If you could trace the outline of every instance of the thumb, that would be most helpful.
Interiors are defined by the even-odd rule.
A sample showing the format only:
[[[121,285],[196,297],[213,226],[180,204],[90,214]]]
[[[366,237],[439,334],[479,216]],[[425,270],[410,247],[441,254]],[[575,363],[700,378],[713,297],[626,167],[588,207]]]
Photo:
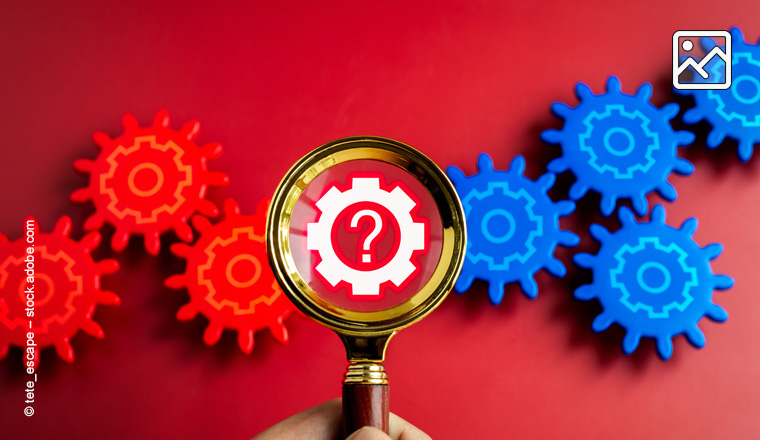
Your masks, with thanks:
[[[380,430],[373,427],[365,426],[351,434],[346,440],[392,440],[389,436]]]

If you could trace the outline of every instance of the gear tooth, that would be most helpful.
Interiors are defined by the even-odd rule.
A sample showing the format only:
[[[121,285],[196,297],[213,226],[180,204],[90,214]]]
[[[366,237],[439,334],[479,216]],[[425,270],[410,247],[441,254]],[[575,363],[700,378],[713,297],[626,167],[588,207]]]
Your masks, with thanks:
[[[595,256],[587,253],[580,253],[575,255],[573,259],[575,264],[583,268],[590,269],[594,268],[594,263],[596,258]]]
[[[221,144],[217,142],[213,142],[215,143],[210,143],[205,145],[201,148],[202,154],[209,162],[216,159],[223,153],[223,148]]]
[[[660,110],[663,117],[668,120],[672,120],[678,113],[680,109],[679,105],[675,103],[668,103]]]
[[[576,206],[574,202],[569,200],[566,200],[555,203],[555,207],[559,215],[563,217],[572,214],[574,211]]]
[[[727,134],[725,131],[715,128],[708,134],[707,141],[708,148],[713,149],[720,145],[724,140]]]
[[[229,176],[222,172],[207,172],[205,179],[209,186],[220,187],[225,187],[229,185]]]
[[[690,109],[685,112],[682,118],[685,123],[690,124],[695,124],[705,118],[701,111],[699,107],[695,107]]]
[[[168,110],[164,109],[159,109],[155,115],[153,125],[156,127],[164,128],[168,128],[170,122]]]
[[[754,149],[752,140],[748,139],[740,139],[738,147],[738,155],[739,159],[743,162],[747,162],[751,157]]]
[[[474,277],[468,273],[465,273],[463,269],[455,284],[454,289],[457,293],[463,293],[469,289],[474,281]]]
[[[738,42],[740,43],[744,42],[744,37],[742,32],[739,28],[734,26],[729,31],[731,35],[734,42]]]
[[[679,229],[683,232],[690,237],[696,232],[698,226],[698,222],[696,218],[692,217],[684,221]]]
[[[510,164],[509,171],[516,173],[521,176],[522,176],[524,172],[526,167],[526,163],[524,157],[520,155],[515,156]]]
[[[193,225],[201,234],[205,234],[209,233],[213,228],[213,226],[208,219],[202,216],[196,216],[192,217],[191,221]]]
[[[325,211],[329,211],[331,206],[335,206],[338,202],[338,200],[342,194],[342,192],[333,186],[317,201],[316,206],[323,214]],[[358,179],[354,179],[354,184],[355,184]]]
[[[111,245],[114,250],[118,252],[122,251],[126,246],[128,242],[131,234],[127,231],[122,229],[117,229],[112,237]]]
[[[666,213],[664,207],[660,204],[656,204],[652,210],[651,217],[651,221],[661,224],[665,224],[666,217]]]
[[[580,82],[575,85],[575,93],[577,97],[580,101],[584,101],[592,98],[595,96],[591,90],[585,83]]]
[[[624,337],[622,346],[625,354],[629,355],[634,352],[639,345],[641,337],[640,333],[630,330],[629,330]]]
[[[176,243],[171,245],[170,249],[172,253],[178,257],[188,259],[192,253],[193,249],[192,247],[184,243]]]
[[[648,203],[645,194],[641,193],[631,197],[632,206],[637,215],[642,217],[647,214],[648,208]]]
[[[569,162],[562,157],[560,157],[551,161],[547,166],[548,170],[555,173],[562,173],[570,168]]]
[[[191,228],[187,223],[181,222],[183,223],[176,223],[174,226],[174,231],[178,238],[183,241],[188,242],[192,241],[193,237],[193,233]]]
[[[569,197],[574,200],[579,200],[587,193],[589,189],[588,185],[585,184],[580,181],[576,181],[571,187],[569,191]]]
[[[608,216],[612,214],[616,208],[617,199],[615,195],[610,193],[602,194],[600,205],[601,211],[604,216]],[[635,199],[634,201],[634,207],[635,205]]]
[[[557,117],[563,119],[567,119],[572,112],[572,108],[565,104],[561,102],[554,102],[551,106],[551,112]],[[555,130],[548,130],[551,131],[557,131]]]
[[[211,321],[204,332],[203,339],[205,344],[209,346],[215,345],[219,340],[223,331],[223,327],[213,321]]]
[[[559,243],[566,247],[573,247],[578,245],[580,241],[579,236],[572,232],[568,231],[559,231]]]
[[[685,333],[686,336],[691,345],[697,348],[703,348],[706,342],[705,337],[702,331],[695,325],[695,326],[688,328]]]
[[[393,208],[391,209],[396,209],[402,212],[408,213],[417,205],[415,201],[410,198],[404,190],[400,187],[396,187],[390,192],[391,198],[389,203]]]
[[[169,288],[177,290],[187,286],[186,278],[183,273],[178,275],[173,275],[165,280],[164,285]]]
[[[180,129],[180,133],[188,140],[192,140],[196,138],[198,134],[200,129],[200,125],[199,121],[195,120],[190,120]]]
[[[501,302],[504,296],[505,283],[501,280],[489,282],[489,288],[488,292],[489,300],[493,305],[499,305]]]
[[[636,90],[636,97],[640,99],[644,102],[648,103],[652,95],[652,87],[650,83],[644,83]]]
[[[589,227],[589,231],[592,237],[597,241],[601,243],[606,242],[611,235],[607,229],[602,226],[598,224],[593,224]]]
[[[553,129],[549,129],[542,132],[540,138],[545,142],[549,144],[557,144],[561,143],[562,139],[562,132],[558,130]]]
[[[728,319],[728,315],[726,311],[721,307],[716,304],[712,303],[707,307],[706,316],[710,319],[715,322],[724,322]]]
[[[352,179],[352,189],[362,191],[376,191],[380,189],[380,179],[377,177],[358,177]]]
[[[82,249],[85,253],[89,253],[96,248],[97,248],[100,243],[102,237],[100,233],[96,232],[88,232],[82,239],[79,243]],[[109,260],[112,261],[116,260]],[[118,264],[117,267],[118,270]]]
[[[618,210],[618,217],[620,222],[622,223],[624,227],[627,226],[632,225],[636,223],[634,215],[628,207],[624,206]]]
[[[269,329],[271,333],[276,340],[282,344],[287,344],[288,340],[288,334],[287,329],[283,323],[282,320],[278,320],[278,321],[270,325]]]
[[[106,259],[100,261],[96,263],[96,270],[102,275],[107,275],[116,273],[119,269],[119,265],[117,261],[113,259]]]
[[[316,271],[321,274],[330,285],[334,287],[340,282],[342,282],[341,275],[337,274],[333,271],[326,268],[326,264],[322,260],[315,268]]]
[[[78,159],[74,161],[73,166],[75,170],[81,173],[87,173],[87,174],[91,173],[95,162],[88,159]]]
[[[538,294],[538,287],[536,282],[531,273],[522,277],[519,281],[521,288],[526,296],[530,299],[535,299]]]
[[[583,285],[579,287],[574,291],[574,297],[579,300],[586,301],[593,299],[597,296],[594,292],[593,285]]]
[[[108,135],[103,132],[98,131],[93,134],[93,140],[96,145],[102,150],[107,150],[111,146],[112,140]]]
[[[734,286],[734,281],[731,277],[724,275],[717,275],[713,277],[714,288],[718,290],[725,290],[729,289]]]
[[[694,171],[694,166],[688,161],[684,159],[679,159],[675,163],[674,169],[677,174],[684,175],[691,175]]]
[[[130,132],[134,131],[140,127],[136,119],[132,114],[126,113],[122,118],[122,127],[125,132]]]
[[[97,293],[96,300],[98,304],[106,305],[111,306],[117,306],[121,304],[121,300],[115,293],[108,291],[98,291]]]
[[[189,321],[193,319],[198,313],[198,309],[191,303],[186,304],[180,308],[176,314],[176,318],[180,321]]]
[[[619,79],[615,76],[613,75],[608,78],[606,84],[606,89],[607,93],[612,93],[617,94],[621,93],[621,87]]]
[[[600,313],[594,320],[592,324],[592,329],[596,332],[600,332],[605,330],[611,326],[614,321],[612,317],[604,312]]]
[[[75,190],[70,197],[70,201],[78,203],[83,203],[89,201],[92,197],[92,193],[89,187]]]
[[[82,321],[81,327],[84,332],[91,336],[99,339],[103,339],[105,335],[103,330],[100,325],[90,319],[86,319]]]
[[[664,183],[660,185],[657,189],[658,194],[664,199],[672,202],[676,199],[677,193],[674,187],[668,182],[664,182]]]
[[[717,43],[713,38],[707,37],[703,37],[698,40],[700,41],[699,42],[701,47],[704,51],[709,53],[710,50],[719,45]]]
[[[676,135],[676,142],[680,147],[687,146],[693,143],[696,138],[693,132],[685,131],[679,131],[675,133]]]
[[[721,254],[723,250],[723,246],[718,243],[712,243],[702,248],[705,253],[705,256],[710,260],[717,258]]]
[[[105,220],[103,216],[96,212],[86,219],[84,226],[84,230],[90,231],[97,230],[101,228]]]
[[[144,233],[144,245],[148,253],[152,255],[158,255],[160,248],[160,236],[158,231],[152,231]]]
[[[240,348],[244,353],[248,354],[252,353],[254,346],[254,331],[255,330],[251,329],[238,330],[238,344]]]
[[[74,360],[74,352],[72,347],[69,342],[69,338],[63,338],[55,343],[55,348],[57,353],[60,358],[69,363],[72,363]],[[39,364],[36,361],[35,364]]]
[[[62,236],[67,237],[70,235],[72,228],[72,222],[70,217],[64,215],[64,216],[60,217],[56,223],[54,227],[54,233]],[[37,223],[35,219],[35,224]]]
[[[662,360],[668,360],[671,358],[673,351],[673,346],[671,338],[668,336],[657,337],[657,342],[656,342],[658,354]]]
[[[493,161],[487,153],[481,153],[478,158],[478,169],[480,173],[492,171],[494,170]]]
[[[400,286],[411,274],[415,272],[416,266],[408,260],[406,260],[399,264],[397,269],[391,276],[391,280],[396,286]]]
[[[543,175],[536,181],[536,185],[545,193],[552,187],[556,179],[555,174],[551,173],[547,173]]]
[[[552,257],[548,261],[547,265],[545,266],[547,271],[551,274],[557,277],[561,278],[565,276],[567,271],[563,263],[556,258]]]
[[[464,173],[458,168],[454,166],[449,166],[446,171],[448,176],[452,181],[456,185],[462,185],[466,181],[466,177]]]

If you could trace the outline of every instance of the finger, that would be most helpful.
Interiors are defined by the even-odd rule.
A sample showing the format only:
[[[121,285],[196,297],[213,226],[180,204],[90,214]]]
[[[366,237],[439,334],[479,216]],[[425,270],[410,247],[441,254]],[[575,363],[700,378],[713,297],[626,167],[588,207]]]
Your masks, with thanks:
[[[271,427],[254,438],[254,440],[333,440],[340,437],[341,430],[342,408],[340,399],[333,399],[299,413]]]
[[[373,427],[365,426],[351,434],[346,440],[392,440],[389,436],[380,430]]]
[[[431,437],[426,434],[418,428],[413,425],[402,418],[392,413],[390,415],[390,429],[389,429],[391,438],[395,440],[431,440]]]

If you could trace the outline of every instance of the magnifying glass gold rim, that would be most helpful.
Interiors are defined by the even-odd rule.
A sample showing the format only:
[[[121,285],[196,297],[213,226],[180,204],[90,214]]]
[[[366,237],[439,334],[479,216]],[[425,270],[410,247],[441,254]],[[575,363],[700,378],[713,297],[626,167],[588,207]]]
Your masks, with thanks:
[[[446,175],[434,162],[418,151],[400,142],[380,137],[363,136],[340,139],[321,146],[305,156],[290,169],[277,188],[267,218],[267,245],[270,262],[275,276],[292,302],[302,311],[324,325],[345,334],[368,335],[391,334],[418,321],[437,307],[451,290],[461,270],[466,250],[466,232],[464,212],[454,187]],[[363,312],[345,309],[322,299],[308,284],[297,270],[290,245],[290,221],[295,206],[306,187],[320,174],[337,165],[356,160],[374,160],[394,165],[404,169],[419,181],[431,195],[441,218],[442,228],[442,248],[438,263],[432,275],[420,291],[405,302],[384,310]]]

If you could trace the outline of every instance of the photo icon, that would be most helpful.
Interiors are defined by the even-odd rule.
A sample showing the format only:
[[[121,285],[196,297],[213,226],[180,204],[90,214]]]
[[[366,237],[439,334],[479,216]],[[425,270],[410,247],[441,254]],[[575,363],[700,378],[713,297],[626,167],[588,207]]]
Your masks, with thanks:
[[[673,34],[672,43],[673,85],[678,90],[727,90],[731,85],[732,44],[730,32],[725,31],[678,31]],[[709,49],[703,57],[699,58],[696,52],[698,45],[702,39],[712,39],[717,43]],[[692,81],[684,82],[680,77],[685,72],[692,72]],[[722,45],[716,42],[721,40],[726,43]]]

